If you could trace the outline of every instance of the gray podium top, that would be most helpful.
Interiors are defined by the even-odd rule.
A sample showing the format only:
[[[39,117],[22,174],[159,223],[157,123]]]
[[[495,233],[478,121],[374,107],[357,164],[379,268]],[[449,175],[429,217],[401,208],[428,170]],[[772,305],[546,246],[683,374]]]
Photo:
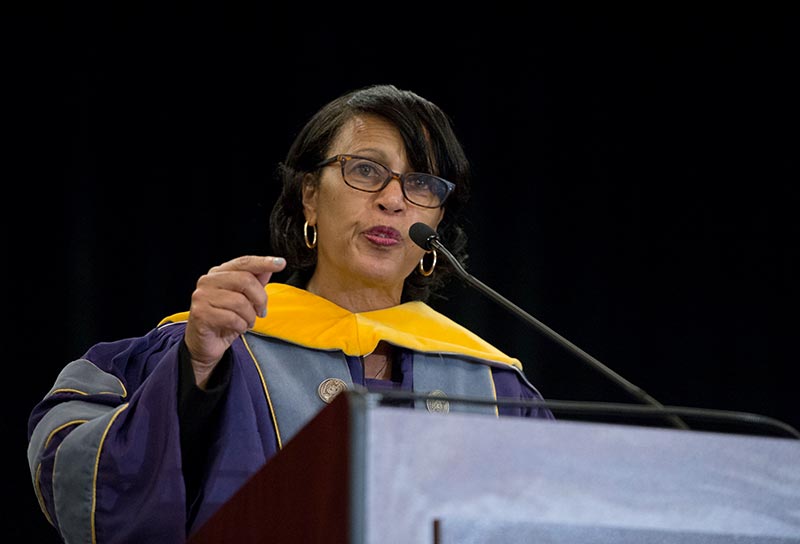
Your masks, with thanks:
[[[462,413],[437,414],[391,407],[364,406],[355,438],[353,463],[363,463],[354,489],[364,490],[358,506],[363,512],[363,541],[384,544],[424,543],[449,544],[530,542],[543,543],[745,543],[800,542],[800,440],[655,428],[616,424],[502,418]]]

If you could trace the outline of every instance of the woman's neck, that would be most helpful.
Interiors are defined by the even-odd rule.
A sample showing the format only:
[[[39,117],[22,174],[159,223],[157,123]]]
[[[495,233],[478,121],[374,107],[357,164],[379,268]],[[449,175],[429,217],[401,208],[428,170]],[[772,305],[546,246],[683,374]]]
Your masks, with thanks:
[[[334,282],[326,281],[315,274],[309,281],[306,289],[310,292],[326,299],[333,303],[354,313],[378,310],[395,306],[400,303],[402,291],[402,285],[398,288],[389,288],[381,286],[355,285],[350,283],[345,285]]]

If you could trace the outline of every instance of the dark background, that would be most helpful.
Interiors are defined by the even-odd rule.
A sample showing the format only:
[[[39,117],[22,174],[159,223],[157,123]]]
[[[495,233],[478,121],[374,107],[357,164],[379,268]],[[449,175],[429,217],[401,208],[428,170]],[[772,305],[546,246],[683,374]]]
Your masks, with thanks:
[[[350,6],[278,8],[197,4],[138,5],[125,16],[96,5],[55,9],[44,16],[18,13],[4,20],[7,153],[4,226],[7,309],[6,344],[11,345],[6,414],[10,484],[4,494],[20,508],[5,533],[14,542],[56,542],[36,503],[25,460],[27,416],[50,387],[61,367],[98,341],[142,335],[166,315],[187,309],[196,278],[209,268],[239,254],[269,254],[268,215],[279,189],[272,174],[299,128],[316,109],[344,91],[374,83],[392,83],[430,98],[450,115],[474,167],[475,180],[466,228],[471,240],[468,271],[665,404],[757,413],[800,427],[795,398],[797,278],[797,19],[776,9],[630,11],[533,9],[505,12],[483,6],[473,12],[446,13],[395,6],[384,16]],[[626,392],[477,293],[454,283],[434,306],[523,361],[530,380],[550,399],[635,402]]]

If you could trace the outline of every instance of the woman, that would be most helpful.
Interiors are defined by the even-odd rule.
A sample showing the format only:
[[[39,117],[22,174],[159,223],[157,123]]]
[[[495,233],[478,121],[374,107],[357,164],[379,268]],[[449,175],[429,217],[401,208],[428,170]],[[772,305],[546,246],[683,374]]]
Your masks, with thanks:
[[[48,395],[32,410],[29,426],[29,464],[43,512],[65,538],[90,542],[182,542],[342,389],[395,389],[427,394],[539,400],[541,396],[523,376],[520,363],[424,304],[447,279],[450,267],[412,242],[407,231],[417,221],[431,226],[460,259],[464,259],[465,236],[456,221],[469,192],[469,166],[447,118],[435,105],[413,93],[390,86],[374,86],[346,94],[323,107],[301,131],[282,165],[283,190],[270,218],[275,257],[243,256],[215,267],[197,281],[188,312],[172,315],[144,336],[99,344],[64,368]],[[453,408],[552,419],[547,409],[453,406]],[[275,272],[289,275],[285,283],[269,282]]]

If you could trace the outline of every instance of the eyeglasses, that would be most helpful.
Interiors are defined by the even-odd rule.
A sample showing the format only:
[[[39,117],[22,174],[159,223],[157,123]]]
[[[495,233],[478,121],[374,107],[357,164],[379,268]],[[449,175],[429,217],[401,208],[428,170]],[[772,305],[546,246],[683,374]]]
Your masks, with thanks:
[[[318,169],[338,162],[341,166],[342,176],[346,184],[355,189],[366,192],[375,193],[382,191],[393,179],[397,179],[400,183],[404,197],[411,203],[424,208],[438,208],[442,206],[455,187],[454,183],[430,174],[414,172],[400,174],[377,162],[360,156],[345,154],[340,154],[316,164]]]

